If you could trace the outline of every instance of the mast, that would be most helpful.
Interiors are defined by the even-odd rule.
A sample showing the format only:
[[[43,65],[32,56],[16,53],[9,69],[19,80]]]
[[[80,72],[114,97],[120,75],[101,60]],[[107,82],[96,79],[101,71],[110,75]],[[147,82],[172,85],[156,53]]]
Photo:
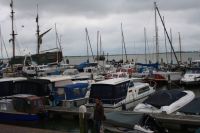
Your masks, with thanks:
[[[170,29],[170,35],[171,43],[173,43],[172,32],[171,27]],[[172,49],[171,47],[170,57],[171,55],[171,66],[173,63],[172,50]]]
[[[121,24],[121,29],[122,41],[122,64],[123,62],[123,37],[122,26],[122,22]]]
[[[147,42],[146,29],[144,26],[144,33],[145,45],[145,62],[147,65],[147,55],[146,50]]]
[[[85,27],[86,35],[86,39],[87,51],[87,62],[89,62],[89,56],[88,43],[87,30]]]
[[[39,22],[38,8],[38,3],[37,5],[37,13],[36,20],[37,28],[36,32],[37,38],[37,49],[36,53],[39,54],[40,52],[40,35]]]
[[[13,47],[13,58],[15,58],[15,35],[16,35],[18,34],[15,34],[14,27],[14,14],[15,12],[13,10],[13,0],[11,0],[10,6],[11,8],[11,16],[12,30],[12,34],[11,32],[12,39],[11,39]]]
[[[173,53],[177,62],[178,66],[180,65],[177,57],[175,52],[172,43],[168,33],[167,31],[164,22],[163,21],[160,13],[158,7],[156,6],[156,10],[157,10],[158,14],[159,15],[161,21],[164,28],[164,31],[165,31],[166,35],[171,47],[171,49],[172,49]],[[155,4],[156,5],[156,4]]]
[[[91,45],[91,44],[88,32],[87,28],[85,28],[87,39],[88,43],[90,47],[93,59],[94,63],[95,61],[95,60],[93,52]]]
[[[164,40],[165,44],[166,56],[166,62],[168,65],[168,53],[166,41],[166,34],[164,30]],[[163,21],[165,25],[165,23],[164,16],[163,17]]]
[[[159,50],[158,37],[158,32],[157,19],[157,11],[156,10],[157,6],[155,1],[154,3],[155,17],[155,35],[156,49],[156,62],[159,63]]]
[[[121,27],[122,41],[122,62],[123,60],[123,48],[125,53],[126,59],[126,63],[128,61],[127,56],[126,47],[124,37],[122,24],[121,22]]]
[[[97,59],[96,57],[98,63],[99,59],[99,31],[97,31]]]
[[[101,35],[100,36],[100,57],[102,54],[102,46]]]
[[[182,61],[182,50],[181,41],[181,37],[180,32],[178,32],[179,36],[179,42],[180,54],[180,64]]]

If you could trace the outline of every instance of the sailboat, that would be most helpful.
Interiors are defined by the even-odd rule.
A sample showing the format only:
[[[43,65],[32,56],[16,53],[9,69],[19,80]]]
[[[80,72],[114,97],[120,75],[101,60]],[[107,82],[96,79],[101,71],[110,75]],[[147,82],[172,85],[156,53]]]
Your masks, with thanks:
[[[51,30],[52,29],[49,29],[46,31],[42,33],[40,33],[39,24],[39,17],[38,12],[36,18],[37,28],[37,32],[36,30],[37,38],[37,50],[36,54],[32,54],[31,56],[32,60],[38,64],[39,65],[54,64],[58,64],[63,60],[63,56],[61,48],[56,48],[43,51],[40,51],[40,47],[42,44],[42,40],[43,36]],[[11,36],[12,34],[12,39],[9,40],[12,41],[13,47],[13,55],[10,61],[11,66],[12,65],[17,64],[23,64],[25,57],[26,56],[16,56],[15,53],[15,38],[16,34],[14,30],[14,17],[13,4],[13,0],[11,0],[11,5],[10,3],[11,11],[11,15],[12,27],[12,31]]]

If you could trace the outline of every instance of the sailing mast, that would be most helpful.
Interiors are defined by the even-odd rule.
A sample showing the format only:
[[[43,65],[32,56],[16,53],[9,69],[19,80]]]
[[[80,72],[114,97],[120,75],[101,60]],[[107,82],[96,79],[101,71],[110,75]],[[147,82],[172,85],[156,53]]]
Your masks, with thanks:
[[[171,43],[173,44],[172,31],[171,27],[170,29],[170,35]],[[172,49],[171,47],[170,57],[171,55],[171,66],[173,63],[172,50]]]
[[[145,62],[147,65],[147,55],[146,51],[147,41],[146,28],[144,26],[144,33],[145,45]]]
[[[91,44],[88,32],[87,28],[85,28],[86,34],[86,38],[90,47],[90,48],[92,54],[93,60],[95,63],[95,60],[93,52],[91,45]]]
[[[156,49],[156,63],[159,63],[159,50],[158,37],[158,32],[157,19],[157,11],[156,10],[157,6],[155,1],[154,3],[155,17],[155,35]]]
[[[166,57],[166,62],[168,66],[168,53],[166,41],[166,34],[164,30],[164,39],[165,45]],[[163,17],[163,21],[165,24],[164,15]]]
[[[156,4],[156,1],[155,3],[155,7],[157,11],[161,21],[164,28],[164,30],[168,39],[169,42],[174,55],[177,62],[178,66],[180,65],[177,57],[172,44],[171,40],[167,31],[164,23],[158,8]]]
[[[36,20],[37,28],[36,32],[37,38],[37,49],[36,53],[39,54],[40,52],[40,41],[39,37],[40,35],[39,22],[38,8],[38,3],[37,5],[37,13]]]
[[[180,54],[180,64],[182,61],[182,52],[181,41],[181,37],[180,32],[178,32],[179,36],[179,42]]]
[[[124,37],[122,24],[121,22],[121,27],[122,41],[122,62],[123,60],[123,48],[125,53],[126,59],[126,63],[128,61],[127,56],[126,47]]]
[[[12,39],[11,39],[13,47],[13,58],[15,58],[15,35],[16,35],[18,34],[15,34],[14,27],[14,14],[15,12],[13,10],[13,0],[11,0],[10,6],[11,8],[11,16],[12,30],[12,34],[11,32]]]
[[[97,31],[97,54],[96,59],[98,64],[99,58],[99,31]]]

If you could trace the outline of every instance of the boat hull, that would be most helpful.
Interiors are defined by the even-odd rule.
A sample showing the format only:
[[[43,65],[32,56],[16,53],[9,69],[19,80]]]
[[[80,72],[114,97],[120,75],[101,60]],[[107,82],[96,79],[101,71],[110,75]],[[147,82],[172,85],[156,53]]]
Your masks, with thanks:
[[[0,112],[0,121],[5,122],[16,122],[21,121],[25,121],[29,122],[28,121],[32,122],[41,120],[42,118],[43,117],[44,117],[48,114],[40,114],[42,115],[37,114],[33,114],[19,113],[14,113]]]

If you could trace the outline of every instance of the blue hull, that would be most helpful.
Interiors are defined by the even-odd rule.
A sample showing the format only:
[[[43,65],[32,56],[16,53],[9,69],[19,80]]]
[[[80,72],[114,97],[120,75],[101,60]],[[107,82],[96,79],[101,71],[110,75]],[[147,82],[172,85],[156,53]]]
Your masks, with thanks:
[[[19,114],[21,113],[17,114],[19,113],[14,113],[0,112],[0,121],[10,122],[25,121],[39,121],[41,119],[40,115],[36,114]]]

